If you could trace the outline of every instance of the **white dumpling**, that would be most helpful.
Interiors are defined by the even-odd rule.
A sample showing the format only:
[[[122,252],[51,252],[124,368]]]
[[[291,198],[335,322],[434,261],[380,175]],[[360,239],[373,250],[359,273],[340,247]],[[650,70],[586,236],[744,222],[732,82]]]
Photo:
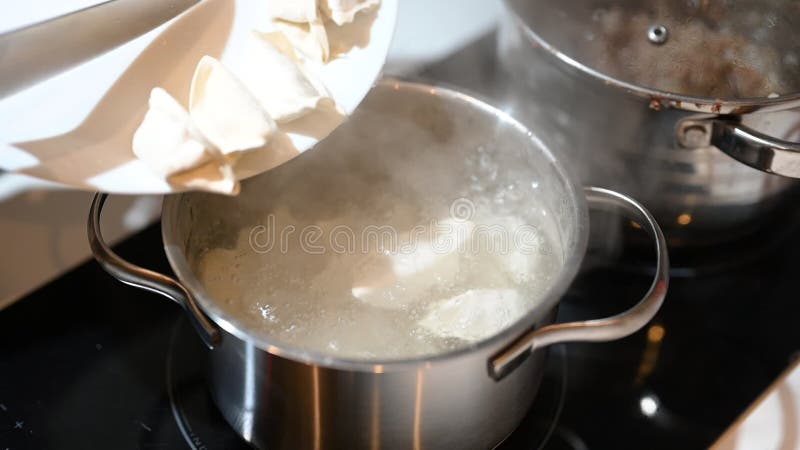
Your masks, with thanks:
[[[273,119],[280,123],[291,121],[309,112],[325,101],[332,101],[327,91],[321,83],[313,78],[302,66],[295,54],[291,44],[281,32],[261,33],[253,32],[248,45],[248,59],[240,74],[244,84]]]
[[[274,22],[274,26],[278,31],[282,32],[297,51],[310,60],[322,62],[327,62],[330,58],[330,47],[328,35],[324,24],[320,17],[313,22],[303,23],[298,23],[279,20]]]
[[[508,239],[508,248],[503,251],[488,252],[488,257],[493,259],[501,272],[517,285],[527,282],[534,274],[539,273],[537,269],[542,263],[542,257],[539,249],[541,238],[537,234],[539,230],[529,226],[519,218],[511,216],[492,217],[489,225],[501,227]],[[524,237],[525,241],[521,241]]]
[[[212,144],[224,155],[264,147],[277,129],[277,125],[243,84],[219,61],[209,56],[204,56],[197,66],[191,86],[190,101],[190,117],[195,125]]]
[[[238,193],[240,189],[240,184],[229,161],[224,157],[221,156],[198,167],[187,171],[172,175],[168,180],[171,185],[194,190],[213,192],[230,195],[234,195]]]
[[[386,254],[360,255],[362,259],[355,264],[352,295],[361,301],[372,306],[393,309],[404,309],[423,299],[437,286],[444,286],[454,283],[460,269],[461,251],[466,251],[464,245],[471,237],[474,224],[468,221],[445,220],[441,222],[443,228],[436,241],[416,241],[410,251],[399,251]],[[410,236],[403,236],[399,242],[408,242]]]
[[[133,136],[132,146],[134,154],[155,172],[163,177],[198,167],[212,158],[212,152],[209,144],[203,136],[193,125],[188,112],[168,93],[163,88],[153,88],[149,100],[149,109],[143,121]]]
[[[381,0],[321,0],[320,6],[325,15],[338,25],[342,25],[353,22],[356,16],[359,12],[379,4]]]
[[[236,194],[240,188],[229,163],[198,129],[193,123],[188,112],[162,88],[154,88],[151,92],[148,111],[142,123],[134,134],[132,145],[134,154],[159,176],[174,186],[228,194]]]
[[[477,341],[491,337],[509,326],[522,317],[528,309],[524,300],[518,291],[511,289],[475,289],[445,300],[440,301],[432,305],[424,317],[419,321],[419,325],[428,332],[436,336],[446,338],[456,338],[471,342]]]
[[[327,62],[330,55],[330,48],[323,18],[319,12],[317,0],[273,0],[268,3],[269,14],[277,30],[283,32],[296,49],[308,58],[316,61]]]
[[[306,23],[314,21],[319,18],[319,14],[317,0],[268,0],[266,3],[269,17],[274,20],[276,19],[299,23]]]

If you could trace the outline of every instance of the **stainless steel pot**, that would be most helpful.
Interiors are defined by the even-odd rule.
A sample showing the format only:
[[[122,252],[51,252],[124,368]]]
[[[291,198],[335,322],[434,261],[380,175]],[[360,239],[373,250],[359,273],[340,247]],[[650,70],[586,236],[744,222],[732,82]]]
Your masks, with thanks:
[[[571,341],[605,341],[629,335],[644,326],[658,311],[667,291],[669,266],[665,239],[651,215],[637,202],[620,194],[597,188],[582,189],[547,148],[513,118],[467,95],[440,87],[390,80],[376,86],[353,117],[314,150],[262,176],[245,182],[240,197],[232,198],[194,193],[166,197],[161,217],[165,251],[178,280],[137,267],[116,256],[102,238],[99,221],[106,195],[97,195],[91,208],[87,231],[93,253],[104,269],[125,283],[161,294],[182,305],[210,349],[210,392],[227,421],[247,441],[260,448],[279,449],[365,448],[408,449],[485,449],[494,446],[512,432],[531,405],[541,379],[546,346]],[[239,209],[251,208],[270,197],[259,188],[264,182],[307,174],[319,152],[348,150],[353,159],[343,164],[376,161],[387,155],[408,152],[411,146],[422,152],[434,152],[457,161],[480,148],[493,148],[494,157],[502,163],[497,176],[519,176],[546,200],[557,221],[564,266],[541,303],[510,328],[468,348],[426,358],[389,361],[349,360],[311,352],[249,332],[246,325],[209,296],[192,270],[191,259],[208,234],[232,232],[219,218],[235,216]],[[585,250],[588,231],[586,201],[591,207],[620,209],[631,219],[641,224],[655,239],[657,266],[655,281],[639,303],[615,317],[574,323],[552,324],[557,303],[576,274]],[[455,177],[454,173],[436,173],[441,177]]]
[[[765,2],[642,2],[618,0],[595,2],[528,0],[505,0],[505,10],[499,33],[498,44],[500,62],[513,79],[507,100],[513,114],[535,129],[555,148],[564,149],[585,183],[600,184],[634,195],[651,209],[673,244],[704,244],[733,239],[756,228],[760,219],[779,205],[781,195],[797,183],[771,174],[800,178],[800,103],[800,80],[797,76],[795,50],[800,42],[796,12],[786,10],[797,5],[787,1]],[[724,99],[666,91],[645,86],[604,71],[581,43],[599,39],[596,32],[599,13],[614,8],[625,12],[627,20],[639,13],[652,17],[653,28],[642,28],[628,38],[642,40],[642,46],[659,53],[663,40],[679,38],[665,28],[662,35],[653,35],[661,17],[673,20],[716,20],[714,26],[735,28],[739,36],[778,51],[788,66],[782,69],[795,73],[788,83],[786,95],[754,98]],[[669,63],[676,65],[697,64],[696,73],[722,55],[707,54],[651,67],[634,60],[623,61],[643,71],[663,69]],[[603,51],[623,53],[625,43],[611,41]]]

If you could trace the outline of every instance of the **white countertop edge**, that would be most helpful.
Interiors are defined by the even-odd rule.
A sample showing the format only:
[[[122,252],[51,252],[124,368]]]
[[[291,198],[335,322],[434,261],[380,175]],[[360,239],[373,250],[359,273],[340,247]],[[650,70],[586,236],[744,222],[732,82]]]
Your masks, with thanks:
[[[710,448],[712,450],[800,450],[800,358],[798,358],[757,399],[745,410]]]

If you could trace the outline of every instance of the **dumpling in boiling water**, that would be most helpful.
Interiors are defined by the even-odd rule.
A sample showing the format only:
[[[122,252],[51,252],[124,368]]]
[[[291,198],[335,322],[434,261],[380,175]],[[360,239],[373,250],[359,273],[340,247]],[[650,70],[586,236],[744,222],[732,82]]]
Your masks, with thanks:
[[[245,85],[273,119],[280,123],[287,122],[306,114],[324,102],[332,102],[329,94],[322,84],[305,70],[296,56],[291,44],[281,32],[261,33],[253,32],[248,43],[248,63],[241,72],[241,78]]]
[[[487,256],[493,260],[497,268],[514,283],[525,283],[535,274],[539,273],[538,267],[541,263],[542,257],[540,252],[543,251],[541,229],[529,226],[519,218],[511,216],[497,216],[490,219],[490,225],[499,228],[505,234],[507,247],[489,252]]]
[[[423,318],[419,321],[419,325],[428,332],[438,337],[459,339],[471,342],[478,341],[493,336],[507,327],[523,316],[528,310],[525,301],[518,291],[511,289],[478,289],[467,291],[454,297],[434,303]]]
[[[433,288],[446,286],[454,283],[459,272],[461,256],[459,251],[465,251],[464,244],[470,239],[474,225],[471,221],[450,220],[440,221],[441,230],[433,241],[420,240],[409,241],[415,237],[407,235],[400,239],[400,243],[412,243],[408,248],[386,254],[377,254],[362,256],[355,266],[352,294],[361,301],[372,306],[393,309],[404,309],[420,301],[429,294]]]
[[[209,56],[204,56],[197,66],[191,86],[190,101],[190,117],[198,129],[226,156],[233,153],[263,147],[277,130],[277,126],[260,104],[237,78],[220,62]]]
[[[379,4],[381,0],[321,0],[320,6],[325,15],[338,25],[343,25],[354,21],[357,14],[362,11],[371,7]]]

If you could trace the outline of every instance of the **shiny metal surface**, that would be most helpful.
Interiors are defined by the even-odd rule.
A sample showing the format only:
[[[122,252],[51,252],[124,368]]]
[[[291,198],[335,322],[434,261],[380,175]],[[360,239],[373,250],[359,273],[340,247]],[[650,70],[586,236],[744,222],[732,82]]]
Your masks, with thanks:
[[[91,204],[87,227],[89,244],[95,258],[105,271],[126,284],[165,296],[179,305],[187,311],[192,324],[208,347],[212,348],[220,342],[220,330],[202,313],[193,296],[183,285],[172,278],[134,265],[117,256],[103,239],[100,221],[102,210],[108,195],[104,194],[96,194]]]
[[[440,87],[390,80],[379,83],[353,117],[321,145],[335,145],[338,135],[355,132],[365,150],[407,143],[386,127],[358,125],[387,113],[397,121],[410,120],[432,139],[429,151],[467,152],[478,138],[497,141],[506,151],[519,150],[529,158],[531,176],[541,174],[543,193],[549,193],[559,207],[553,211],[563,218],[565,266],[545,299],[516,324],[492,338],[446,354],[408,360],[372,361],[338,359],[251,334],[207,295],[188,263],[199,235],[221,227],[209,222],[201,209],[220,209],[203,194],[184,194],[166,197],[162,214],[162,232],[167,256],[180,281],[179,295],[174,295],[172,282],[118,260],[102,242],[97,221],[103,197],[98,197],[91,212],[89,232],[94,255],[106,270],[126,283],[157,291],[191,305],[196,301],[199,308],[186,308],[202,322],[208,317],[219,326],[220,337],[210,355],[210,391],[227,421],[246,441],[264,449],[449,449],[489,449],[514,430],[532,402],[542,376],[545,342],[523,358],[515,358],[513,370],[507,370],[501,380],[494,379],[486,369],[493,356],[532,329],[542,329],[553,322],[556,304],[577,272],[585,249],[587,233],[584,193],[547,148],[510,116],[466,95]],[[607,333],[621,336],[630,333],[644,315],[656,312],[651,301],[646,313],[602,327]],[[622,196],[594,188],[588,192],[596,201],[616,203]],[[585,326],[580,323],[559,325],[564,328]],[[238,199],[226,199],[236,208]],[[658,290],[667,288],[665,277]]]
[[[93,6],[19,29],[0,34],[0,98],[5,97],[67,69],[113,49],[159,26],[199,2],[200,0],[110,0]]]
[[[669,35],[669,31],[665,26],[661,25],[653,25],[648,31],[648,40],[652,43],[656,45],[661,45],[667,42]]]
[[[660,308],[666,296],[669,282],[669,260],[666,240],[659,226],[651,214],[640,204],[631,198],[615,192],[600,188],[590,187],[585,189],[589,207],[620,207],[631,220],[644,225],[655,242],[656,257],[655,278],[648,291],[638,303],[628,310],[612,317],[581,322],[548,325],[537,329],[531,330],[490,361],[490,372],[494,378],[502,377],[518,358],[532,351],[559,343],[582,341],[592,342],[613,340],[627,336],[639,330],[653,318]]]
[[[577,168],[584,183],[606,186],[632,195],[648,206],[664,229],[671,244],[705,244],[733,239],[758,226],[759,220],[779,204],[781,194],[796,184],[791,180],[754,170],[729,158],[714,145],[722,146],[725,153],[737,153],[730,140],[718,140],[706,146],[688,149],[679,143],[684,137],[675,131],[684,120],[736,115],[741,125],[776,140],[800,141],[800,94],[795,93],[774,98],[727,100],[687,96],[635,85],[594,70],[542,38],[537,29],[531,27],[532,17],[542,23],[542,12],[554,8],[566,11],[587,7],[581,2],[546,3],[505,0],[505,10],[498,37],[499,59],[513,80],[507,96],[509,107],[517,117],[533,128],[554,148],[565,149],[566,157]],[[578,23],[566,19],[557,21],[565,36],[579,33]],[[783,161],[800,157],[790,153],[783,153]],[[761,169],[764,165],[751,164]]]
[[[503,380],[497,382],[486,374],[487,354],[481,351],[401,371],[356,371],[306,364],[264,352],[252,344],[226,334],[220,348],[211,353],[211,391],[215,402],[234,429],[248,441],[263,449],[449,449],[490,449],[512,432],[528,409],[536,394],[541,377],[545,354],[542,350],[535,352]]]
[[[762,171],[794,178],[800,178],[800,143],[791,142],[778,139],[750,128],[741,124],[739,120],[727,118],[714,118],[712,119],[691,119],[681,122],[678,129],[679,140],[685,147],[689,148],[693,145],[711,145],[721,150],[736,160]]]

